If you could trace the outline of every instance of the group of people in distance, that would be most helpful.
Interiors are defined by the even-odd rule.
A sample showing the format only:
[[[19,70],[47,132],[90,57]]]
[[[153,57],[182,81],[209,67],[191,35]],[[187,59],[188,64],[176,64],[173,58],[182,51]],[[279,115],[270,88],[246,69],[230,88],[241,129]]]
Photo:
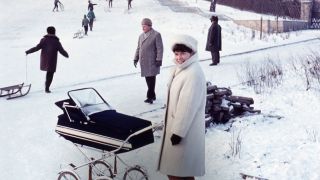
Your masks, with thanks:
[[[203,176],[205,173],[205,124],[206,86],[206,79],[199,62],[198,55],[197,40],[190,35],[181,34],[174,37],[173,42],[170,48],[173,54],[173,61],[175,65],[171,68],[167,90],[167,95],[163,135],[161,143],[161,147],[157,164],[157,170],[168,176],[169,180],[194,180],[196,176]],[[133,61],[134,68],[140,63],[141,72],[141,76],[144,77],[148,88],[145,103],[153,104],[156,99],[155,87],[156,83],[156,77],[160,72],[163,56],[163,44],[161,34],[152,28],[152,21],[148,17],[141,20],[142,32],[138,39],[138,42]],[[43,37],[38,45],[26,51],[26,55],[41,50],[40,61],[40,70],[47,71],[45,85],[45,92],[50,93],[50,86],[56,69],[58,52],[68,58],[69,56],[60,43],[59,38],[55,35],[56,31],[54,27],[51,26],[46,29],[48,34]],[[208,31],[206,50],[211,52],[213,62],[209,65],[216,65],[220,62],[221,40],[221,28],[218,24],[218,17],[213,15],[210,19],[212,23]],[[94,3],[88,6],[89,12],[93,10]]]

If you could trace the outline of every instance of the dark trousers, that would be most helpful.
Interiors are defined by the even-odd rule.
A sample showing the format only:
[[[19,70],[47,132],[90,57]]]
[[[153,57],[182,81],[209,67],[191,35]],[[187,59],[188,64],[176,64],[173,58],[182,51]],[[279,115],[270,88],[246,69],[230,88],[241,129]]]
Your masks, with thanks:
[[[89,19],[89,23],[90,31],[92,31],[93,25],[93,23],[94,19]]]
[[[53,11],[56,9],[58,12],[58,3],[55,3],[54,6]]]
[[[87,35],[88,30],[88,26],[84,26],[85,35]]]
[[[156,99],[155,88],[156,80],[156,76],[151,76],[149,77],[145,77],[148,88],[147,94],[147,98],[150,99],[154,100]]]
[[[213,64],[217,64],[220,63],[220,55],[219,51],[211,51],[212,61]]]
[[[45,86],[45,90],[49,90],[51,84],[53,79],[54,73],[55,72],[47,72],[46,77]]]

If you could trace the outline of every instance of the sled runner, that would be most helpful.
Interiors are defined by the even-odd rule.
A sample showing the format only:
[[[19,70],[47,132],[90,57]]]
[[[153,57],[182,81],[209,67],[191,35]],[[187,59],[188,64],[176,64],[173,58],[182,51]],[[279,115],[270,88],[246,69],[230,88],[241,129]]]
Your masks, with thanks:
[[[240,173],[240,177],[241,175],[242,179],[255,180],[267,180],[269,179],[255,176],[242,173]]]
[[[25,84],[23,83],[15,85],[0,88],[0,97],[7,97],[8,101],[10,99],[21,97],[24,96],[28,94],[31,88],[31,84],[27,85],[23,85]],[[25,89],[27,90],[22,90]]]
[[[80,39],[84,37],[84,31],[83,30],[79,30],[75,33],[74,34],[73,38],[76,38]]]
[[[55,131],[67,140],[71,141],[87,158],[88,162],[78,166],[70,164],[71,169],[63,170],[59,173],[58,179],[69,179],[78,180],[80,179],[75,170],[81,167],[88,166],[89,168],[89,178],[90,180],[94,177],[105,179],[111,179],[117,175],[117,167],[116,162],[118,160],[127,166],[122,179],[130,179],[131,173],[138,174],[138,177],[142,179],[148,179],[146,172],[139,166],[130,166],[121,159],[118,154],[126,152],[145,146],[154,142],[153,128],[160,125],[152,125],[150,121],[119,113],[110,106],[94,88],[83,88],[81,89],[72,90],[68,92],[69,99],[62,100],[54,103],[63,110],[63,114],[59,115],[57,125]],[[88,147],[103,152],[101,158],[90,158],[81,151],[80,147]],[[114,164],[113,168],[107,163],[106,158],[110,157],[114,157]]]

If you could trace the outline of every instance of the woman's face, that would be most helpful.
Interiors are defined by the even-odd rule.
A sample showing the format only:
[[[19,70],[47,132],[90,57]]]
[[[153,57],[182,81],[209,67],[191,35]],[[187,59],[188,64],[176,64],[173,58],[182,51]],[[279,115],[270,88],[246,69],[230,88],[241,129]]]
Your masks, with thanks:
[[[181,52],[175,51],[174,53],[175,57],[175,61],[179,64],[181,64],[185,62],[186,60],[190,58],[191,54],[192,53],[186,52]]]

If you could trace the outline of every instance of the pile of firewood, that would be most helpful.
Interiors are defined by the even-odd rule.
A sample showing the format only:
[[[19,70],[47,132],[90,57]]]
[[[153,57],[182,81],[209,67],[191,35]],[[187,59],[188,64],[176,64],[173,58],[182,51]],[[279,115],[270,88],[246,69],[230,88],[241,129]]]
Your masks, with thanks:
[[[230,119],[235,117],[244,115],[247,113],[259,113],[262,111],[258,110],[254,110],[254,108],[250,106],[250,105],[254,104],[254,100],[252,98],[248,97],[237,96],[233,96],[231,91],[230,88],[218,87],[215,85],[213,85],[209,82],[207,82],[207,99],[205,112],[206,114],[206,127],[207,127],[212,123],[225,123],[229,121]]]

